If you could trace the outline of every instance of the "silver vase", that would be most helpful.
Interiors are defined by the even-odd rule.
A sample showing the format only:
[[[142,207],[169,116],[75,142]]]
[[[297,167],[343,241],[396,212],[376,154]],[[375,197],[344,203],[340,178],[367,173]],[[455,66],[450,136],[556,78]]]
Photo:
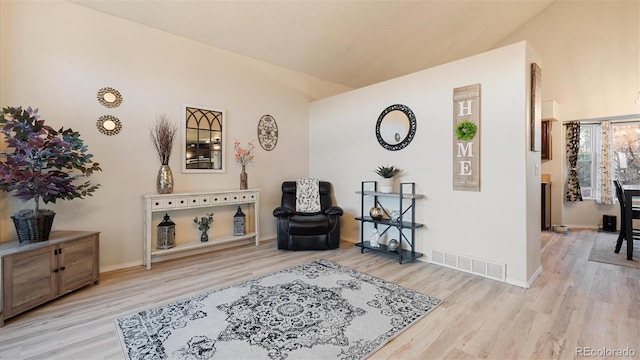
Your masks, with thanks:
[[[158,171],[156,188],[157,186],[157,192],[161,194],[167,194],[172,193],[173,189],[174,182],[172,173],[171,169],[169,165],[162,165]]]

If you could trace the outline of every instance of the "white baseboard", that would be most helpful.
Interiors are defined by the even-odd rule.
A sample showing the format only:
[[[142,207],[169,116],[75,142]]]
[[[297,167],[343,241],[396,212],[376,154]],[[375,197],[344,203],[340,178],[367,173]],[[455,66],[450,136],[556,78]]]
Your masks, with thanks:
[[[575,225],[568,224],[570,225],[563,225],[566,226],[570,229],[568,230],[577,229],[593,229],[597,230],[598,229],[598,225]],[[555,224],[554,225],[558,226],[561,224]]]
[[[261,242],[265,241],[265,242],[269,241],[273,241],[276,240],[277,236],[276,234],[270,234],[265,236],[264,235],[259,237],[261,238],[258,240]]]
[[[102,273],[133,267],[138,266],[143,266],[143,262],[141,261],[136,261],[125,263],[107,266],[101,266],[99,271]],[[276,235],[269,235],[260,238],[260,242],[268,242],[276,240]]]
[[[100,273],[108,272],[122,269],[137,266],[141,266],[143,265],[142,261],[134,261],[136,262],[132,262],[119,264],[108,266],[101,266],[100,269]]]
[[[531,286],[540,275],[542,271],[542,266],[539,266],[539,267],[536,271],[530,278],[527,282],[523,281],[509,278],[508,276],[505,281],[505,282],[509,284],[525,288],[530,288]]]

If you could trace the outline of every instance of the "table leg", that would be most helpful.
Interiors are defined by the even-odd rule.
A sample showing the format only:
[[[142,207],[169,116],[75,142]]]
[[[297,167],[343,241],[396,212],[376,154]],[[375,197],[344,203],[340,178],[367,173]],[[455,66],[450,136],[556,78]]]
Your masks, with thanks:
[[[633,213],[632,209],[633,205],[633,196],[627,196],[625,200],[626,201],[625,208],[625,215],[626,229],[629,231],[626,231],[627,253],[627,260],[632,260],[633,256],[633,217],[632,213]]]
[[[619,232],[619,235],[617,239],[615,248],[614,253],[619,253],[621,249],[622,244],[626,241],[626,234],[625,230],[626,226],[626,216],[625,218],[621,218],[621,228]]]

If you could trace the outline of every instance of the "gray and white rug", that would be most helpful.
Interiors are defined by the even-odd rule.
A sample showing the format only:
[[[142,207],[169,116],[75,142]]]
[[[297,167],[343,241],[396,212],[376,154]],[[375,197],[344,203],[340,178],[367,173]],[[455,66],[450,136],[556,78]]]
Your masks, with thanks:
[[[612,233],[598,232],[595,240],[588,260],[598,262],[640,269],[640,241],[636,240],[634,241],[633,254],[633,260],[627,260],[627,241],[623,242],[621,249],[619,253],[614,252],[617,241],[618,233]]]
[[[439,305],[442,301],[389,282],[325,260],[320,259],[277,272],[204,293],[169,304],[116,319],[116,325],[125,356],[129,359],[360,359],[366,358]]]

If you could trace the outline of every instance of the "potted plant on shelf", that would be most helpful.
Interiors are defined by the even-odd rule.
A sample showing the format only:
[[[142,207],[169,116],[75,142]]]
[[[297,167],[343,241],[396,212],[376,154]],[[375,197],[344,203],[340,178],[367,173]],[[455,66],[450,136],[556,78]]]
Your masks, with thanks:
[[[201,242],[207,242],[208,240],[208,236],[207,232],[210,228],[210,227],[214,220],[213,219],[213,213],[209,213],[204,216],[200,218],[199,220],[197,216],[196,216],[193,221],[198,225],[198,229],[202,232],[201,235]]]
[[[0,190],[10,193],[24,202],[34,200],[34,209],[20,210],[12,216],[20,243],[28,243],[48,240],[55,213],[47,209],[40,209],[40,201],[46,203],[54,203],[58,200],[70,200],[91,195],[100,185],[86,181],[77,185],[73,183],[77,180],[90,176],[94,171],[101,171],[99,164],[92,161],[93,154],[87,153],[88,148],[80,138],[80,134],[70,129],[61,128],[58,132],[46,124],[37,113],[38,109],[16,107],[3,108],[3,115],[0,119],[0,131],[3,135],[7,149],[14,149],[10,152],[0,152],[5,159],[0,162]]]
[[[399,172],[403,171],[395,166],[391,166],[385,165],[387,166],[380,166],[373,171],[382,178],[379,183],[378,191],[386,193],[389,193],[393,191],[393,184],[394,178]]]

